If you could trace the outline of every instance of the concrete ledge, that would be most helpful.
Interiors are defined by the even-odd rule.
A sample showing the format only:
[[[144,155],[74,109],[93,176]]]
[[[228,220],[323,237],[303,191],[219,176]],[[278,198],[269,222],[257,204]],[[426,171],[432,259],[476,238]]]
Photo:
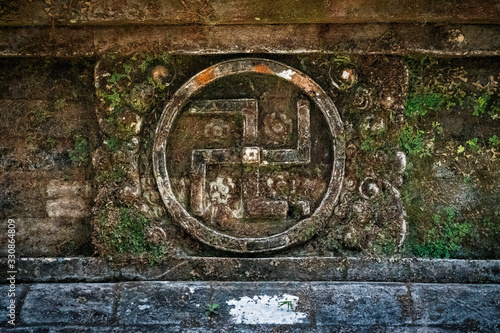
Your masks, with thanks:
[[[367,24],[294,24],[272,25],[232,25],[210,26],[189,25],[181,26],[145,26],[141,25],[125,26],[43,27],[28,26],[24,27],[5,27],[0,29],[0,56],[59,57],[87,57],[114,54],[128,55],[146,52],[154,53],[163,52],[174,54],[197,54],[260,53],[293,54],[314,53],[375,54],[425,54],[437,56],[461,57],[472,56],[500,56],[500,24],[481,25],[461,24],[399,24],[369,23]]]
[[[210,280],[229,281],[287,281],[291,279],[299,281],[357,281],[443,283],[500,283],[500,260],[475,260],[396,258],[391,259],[319,257],[303,258],[234,258],[190,257],[169,260],[152,267],[113,267],[104,261],[97,258],[21,258],[18,262],[18,271],[17,280],[21,282],[100,282],[137,280],[142,281],[174,281],[191,280],[206,281]],[[1,273],[0,277],[3,282],[5,273]],[[0,261],[5,264],[5,258]]]
[[[127,282],[123,283],[80,284],[47,284],[19,285],[25,291],[17,296],[16,332],[37,332],[50,328],[50,332],[201,332],[323,332],[341,331],[372,332],[447,332],[458,330],[494,332],[500,330],[500,286],[487,284],[478,285],[436,284],[299,282]],[[218,304],[218,314],[206,315],[207,304]],[[2,314],[0,326],[9,327]],[[5,294],[9,286],[0,286],[0,293]]]

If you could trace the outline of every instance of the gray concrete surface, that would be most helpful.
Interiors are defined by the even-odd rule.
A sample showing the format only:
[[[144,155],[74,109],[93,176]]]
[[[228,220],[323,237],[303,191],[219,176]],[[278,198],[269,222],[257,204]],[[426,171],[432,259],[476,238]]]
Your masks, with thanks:
[[[467,260],[445,259],[404,258],[308,257],[246,258],[182,257],[165,261],[152,267],[115,267],[103,260],[93,257],[74,257],[70,258],[21,258],[18,262],[17,281],[25,283],[68,282],[105,282],[138,280],[143,281],[185,281],[189,280],[208,281],[288,281],[292,271],[294,281],[355,281],[378,282],[462,283],[500,283],[500,260]],[[0,272],[0,279],[4,280],[5,272]],[[0,259],[0,264],[6,264],[5,259]]]
[[[13,332],[457,332],[500,332],[500,286],[491,284],[452,284],[333,282],[123,282],[125,283],[34,284],[18,285],[16,301],[16,327],[6,323],[5,315],[1,315],[0,331]],[[208,304],[218,304],[218,314],[206,315]],[[0,289],[2,295],[7,293],[8,286],[2,285]],[[2,312],[6,310],[6,304],[2,301]]]

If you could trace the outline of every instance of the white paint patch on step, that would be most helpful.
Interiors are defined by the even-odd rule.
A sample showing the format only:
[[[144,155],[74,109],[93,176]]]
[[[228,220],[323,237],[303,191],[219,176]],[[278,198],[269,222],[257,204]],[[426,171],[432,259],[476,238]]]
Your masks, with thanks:
[[[280,297],[276,295],[271,297],[266,295],[256,296],[252,298],[245,296],[238,300],[234,299],[226,302],[229,306],[235,306],[230,311],[233,321],[237,324],[248,324],[252,325],[261,324],[292,324],[303,323],[303,319],[307,317],[306,313],[293,311],[296,309],[299,299],[299,297],[291,295],[285,294]],[[290,303],[286,303],[280,307],[281,302],[292,302]]]

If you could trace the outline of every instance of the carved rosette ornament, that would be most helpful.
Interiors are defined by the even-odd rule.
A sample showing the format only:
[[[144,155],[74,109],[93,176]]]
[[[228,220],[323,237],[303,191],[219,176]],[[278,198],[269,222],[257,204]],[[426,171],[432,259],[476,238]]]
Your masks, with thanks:
[[[399,150],[398,139],[404,119],[403,107],[406,97],[408,82],[408,74],[406,66],[398,59],[379,58],[376,66],[359,60],[359,71],[363,74],[358,83],[340,85],[334,81],[342,82],[341,77],[347,67],[354,72],[357,67],[349,63],[334,63],[330,70],[330,77],[333,85],[342,91],[344,116],[347,146],[346,151],[346,175],[339,205],[335,208],[336,226],[336,233],[331,233],[331,243],[344,250],[365,251],[392,254],[401,248],[406,237],[407,228],[406,221],[406,213],[400,192],[406,167],[406,155]],[[392,70],[387,72],[389,62]]]

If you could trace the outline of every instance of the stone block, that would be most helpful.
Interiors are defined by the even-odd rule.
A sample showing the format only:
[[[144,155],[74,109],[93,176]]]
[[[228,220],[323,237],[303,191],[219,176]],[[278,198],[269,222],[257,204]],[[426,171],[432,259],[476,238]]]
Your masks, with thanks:
[[[14,137],[3,138],[0,144],[0,171],[4,172],[19,171],[32,171],[39,170],[45,172],[60,171],[67,172],[71,172],[73,167],[69,152],[75,147],[72,139],[56,139],[49,137],[42,137],[38,140],[35,145],[27,140],[26,136],[12,136]]]
[[[0,174],[0,218],[41,218],[46,217],[45,196],[45,191],[47,180],[42,177],[44,173],[32,172],[12,172]]]
[[[186,282],[152,282],[147,284],[135,283],[125,283],[121,285],[123,291],[121,297],[117,312],[117,322],[121,325],[171,325],[178,324],[190,326],[201,326],[201,323],[207,320],[205,312],[208,303],[214,302],[210,297],[211,292],[210,287],[206,283]]]
[[[15,286],[13,291],[10,284],[4,285],[0,285],[0,322],[0,327],[7,327],[14,328],[6,322],[11,319],[7,317],[10,311],[7,307],[11,305],[10,300],[13,299],[15,300],[14,307],[15,305],[15,322],[18,326],[20,319],[19,315],[21,308],[21,302],[26,290],[27,286],[16,281]],[[10,297],[8,293],[13,293],[16,295],[14,297]],[[0,332],[2,329],[0,328]],[[1,281],[4,282],[5,280]]]
[[[373,331],[379,328],[398,328],[398,332],[412,331],[412,327],[419,328],[421,332],[425,332],[426,327],[435,327],[439,329],[475,327],[479,331],[490,331],[498,328],[500,311],[498,306],[500,299],[500,288],[496,285],[415,284],[385,283],[311,283],[316,307],[316,319],[318,328],[325,327],[358,327],[363,331]]]
[[[449,284],[439,285],[415,284],[411,286],[411,292],[415,305],[418,309],[418,318],[414,321],[421,325],[444,326],[446,325],[463,327],[470,326],[477,326],[478,330],[482,329],[492,331],[500,327],[500,286],[496,285],[471,285]]]
[[[90,185],[86,183],[76,182],[68,182],[56,180],[52,180],[48,183],[46,192],[47,196],[46,209],[49,217],[85,217],[89,215],[90,211],[88,199],[90,195]]]
[[[316,321],[318,326],[373,326],[379,324],[390,326],[405,324],[411,324],[411,318],[406,316],[407,312],[402,309],[400,302],[398,302],[398,297],[405,297],[407,290],[406,286],[402,284],[380,283],[312,283],[312,296],[315,300],[316,310]],[[410,298],[406,303],[411,304],[412,300]]]
[[[31,58],[10,58],[4,57],[0,59],[0,75],[3,79],[0,83],[0,99],[7,101],[15,101],[24,102],[41,100],[49,102],[53,106],[55,101],[62,98],[67,102],[71,100],[75,100],[85,101],[92,97],[93,93],[93,84],[92,80],[93,70],[91,63],[84,61],[77,61],[60,59],[56,60],[40,58],[36,59]],[[36,31],[41,30],[48,30],[31,27],[25,27],[20,30],[0,31],[0,36],[6,36],[16,33],[29,39],[36,36]],[[63,38],[67,38],[70,36],[64,34],[65,29],[56,32]],[[37,44],[38,47],[49,41],[45,41]],[[17,110],[13,109],[9,112],[14,112]],[[59,102],[58,106],[63,106]]]
[[[53,138],[60,138],[71,137],[76,133],[92,125],[90,123],[93,117],[89,116],[87,106],[82,103],[63,98],[55,100],[44,99],[37,100],[33,99],[19,100],[11,100],[9,99],[1,100],[0,107],[0,129],[3,135],[10,136],[24,134],[24,136],[33,135],[40,135],[49,136]],[[34,145],[38,144],[35,139]]]
[[[90,224],[88,220],[79,218],[13,218],[16,222],[16,251],[18,255],[38,257],[72,255],[76,255],[90,252]],[[3,236],[0,240],[0,254],[5,255],[7,251],[7,238]]]
[[[85,56],[91,56],[93,53],[92,32],[92,28],[88,27],[80,29],[74,29],[70,27],[63,27],[58,31],[44,27],[36,27],[28,25],[17,29],[0,29],[0,55],[7,56],[14,54],[28,54],[38,56],[66,57],[81,53]]]
[[[91,326],[104,325],[110,322],[113,312],[113,308],[115,301],[113,285],[108,284],[55,284],[49,285],[35,285],[31,287],[25,299],[23,307],[21,311],[21,319],[24,324],[29,325],[42,325],[46,324],[55,325],[59,324]]]
[[[430,5],[426,0],[411,1],[407,0],[389,4],[381,0],[353,1],[342,0],[334,3],[312,3],[306,0],[295,1],[292,6],[287,0],[281,0],[270,2],[260,2],[244,0],[233,1],[232,6],[228,6],[226,1],[213,1],[208,4],[186,3],[169,0],[154,2],[144,2],[137,0],[130,0],[125,7],[119,0],[110,0],[105,3],[74,3],[71,11],[62,6],[55,6],[50,3],[41,3],[30,1],[20,1],[4,10],[0,24],[4,26],[15,26],[32,25],[49,26],[53,20],[64,26],[70,25],[84,26],[115,25],[119,24],[136,25],[147,23],[154,25],[235,25],[250,24],[254,25],[296,23],[319,23],[408,22],[412,23],[447,22],[457,23],[464,22],[498,22],[500,11],[490,0],[479,0],[472,3],[466,1],[440,2]],[[53,36],[51,40],[55,39],[57,43],[57,36]],[[77,16],[71,14],[78,11]]]

